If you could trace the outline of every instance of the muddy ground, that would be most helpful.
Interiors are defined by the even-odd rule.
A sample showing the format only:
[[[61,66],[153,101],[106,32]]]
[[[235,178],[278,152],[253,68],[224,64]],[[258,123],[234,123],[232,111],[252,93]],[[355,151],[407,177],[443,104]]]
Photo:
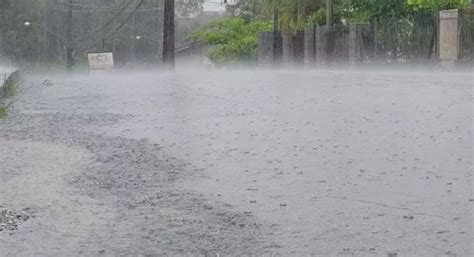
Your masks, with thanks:
[[[305,256],[387,256],[395,253],[399,256],[471,256],[473,252],[473,186],[472,182],[473,78],[470,73],[361,71],[333,72],[235,71],[231,72],[177,72],[173,74],[133,73],[64,76],[30,75],[9,117],[0,122],[0,213],[7,213],[12,225],[0,232],[0,256]]]

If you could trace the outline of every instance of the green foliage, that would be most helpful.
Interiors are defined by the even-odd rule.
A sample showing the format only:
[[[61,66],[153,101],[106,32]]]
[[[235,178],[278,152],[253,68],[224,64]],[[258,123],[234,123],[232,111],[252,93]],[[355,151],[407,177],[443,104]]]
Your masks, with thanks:
[[[351,0],[334,0],[333,20],[334,24],[347,24],[353,22],[364,22],[368,21],[368,16],[366,12],[353,8]],[[306,20],[306,26],[308,27],[318,26],[322,26],[326,25],[326,8],[323,4],[317,8],[313,10],[311,14],[308,14]]]
[[[321,26],[325,25],[326,21],[326,10],[324,9],[320,9],[309,15],[306,19],[306,25],[310,27],[317,26]]]
[[[353,8],[354,12],[361,13],[365,14],[369,20],[374,21],[388,21],[397,20],[403,15],[406,10],[404,2],[405,0],[378,1],[370,0],[351,0],[351,7]]]
[[[22,80],[21,75],[19,71],[15,71],[17,72],[12,73],[8,78],[4,79],[3,85],[0,88],[0,118],[3,118],[7,116],[9,108],[11,107],[12,103],[12,101],[7,99],[14,97],[18,90],[22,82]]]
[[[448,9],[454,9],[456,8],[463,9],[469,5],[471,1],[472,0],[406,0],[408,6],[415,9],[427,9],[437,11],[435,10]]]
[[[303,28],[312,23],[313,25],[322,23],[322,18],[326,16],[321,16],[321,9],[325,7],[325,0],[262,0],[262,3],[266,5],[267,12],[272,13],[276,10],[279,12],[280,24],[280,28],[285,31],[295,31]]]
[[[17,71],[12,74],[6,79],[5,80],[2,87],[1,88],[1,94],[0,96],[4,98],[10,98],[14,96],[18,90],[19,87],[21,83],[21,76],[19,72]]]
[[[0,119],[5,118],[8,114],[8,106],[2,105],[4,104],[0,104]]]
[[[321,17],[314,13],[324,7],[325,0],[240,0],[238,4],[229,8],[230,13],[238,17],[245,18],[246,20],[257,19],[268,20],[272,19],[273,14],[277,11],[279,15],[279,27],[285,31],[294,31],[305,27],[309,24],[316,23],[320,24]],[[347,1],[345,0],[336,0],[339,1]]]
[[[272,24],[269,22],[262,22],[258,21],[252,22],[247,22],[242,18],[227,18],[225,19],[217,20],[205,27],[193,33],[192,38],[194,41],[201,40],[213,46],[209,52],[209,57],[213,63],[218,65],[243,63],[256,63],[258,43],[257,35],[259,31],[268,31],[272,29]]]
[[[369,19],[373,20],[384,21],[382,20],[388,21],[394,17],[397,18],[411,16],[428,15],[426,14],[434,15],[438,10],[455,8],[462,9],[466,8],[471,2],[471,0],[394,0],[388,1],[366,0],[350,0],[351,6],[355,12],[365,13]]]
[[[462,10],[466,8],[471,1],[469,0],[395,0],[387,1],[365,0],[350,0],[352,13],[357,13],[363,17],[365,15],[370,22],[375,25],[378,40],[383,43],[383,52],[391,52],[391,56],[395,58],[399,57],[409,59],[414,59],[431,58],[436,38],[436,18],[439,10],[457,8]]]
[[[11,80],[7,79],[4,83],[2,87],[2,97],[9,98],[15,95],[16,90],[16,86]]]

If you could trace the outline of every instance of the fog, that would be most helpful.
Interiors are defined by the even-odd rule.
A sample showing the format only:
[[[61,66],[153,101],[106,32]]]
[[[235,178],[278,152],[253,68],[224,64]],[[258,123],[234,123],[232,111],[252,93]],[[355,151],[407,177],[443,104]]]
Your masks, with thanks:
[[[76,0],[0,1],[0,164],[0,256],[389,256],[473,256],[473,224],[474,94],[472,5],[466,2],[420,1],[416,7],[409,1],[226,1],[106,1]]]

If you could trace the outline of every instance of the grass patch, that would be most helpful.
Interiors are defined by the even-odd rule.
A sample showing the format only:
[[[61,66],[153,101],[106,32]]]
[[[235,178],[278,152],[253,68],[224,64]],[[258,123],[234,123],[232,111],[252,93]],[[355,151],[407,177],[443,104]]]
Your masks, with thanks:
[[[19,84],[15,83],[15,81],[10,77],[4,81],[2,88],[2,97],[5,98],[10,98],[14,96],[16,94]]]
[[[13,100],[12,99],[17,93],[22,83],[22,77],[20,72],[19,71],[15,71],[7,78],[5,78],[3,84],[0,89],[0,118],[5,118],[7,115]]]
[[[8,108],[9,110],[8,106],[0,105],[0,119],[1,119],[5,118],[8,114]]]

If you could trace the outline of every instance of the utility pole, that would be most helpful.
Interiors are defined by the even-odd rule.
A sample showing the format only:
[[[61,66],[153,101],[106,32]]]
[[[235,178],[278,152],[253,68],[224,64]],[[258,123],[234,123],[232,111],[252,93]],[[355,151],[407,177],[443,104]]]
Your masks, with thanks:
[[[164,7],[164,21],[163,44],[163,63],[167,69],[174,69],[175,63],[175,58],[174,54],[175,48],[175,31],[174,16],[175,0],[165,0]]]
[[[66,69],[68,72],[72,71],[72,68],[74,64],[74,59],[73,54],[74,50],[73,35],[73,0],[67,0],[67,8],[66,29]]]

